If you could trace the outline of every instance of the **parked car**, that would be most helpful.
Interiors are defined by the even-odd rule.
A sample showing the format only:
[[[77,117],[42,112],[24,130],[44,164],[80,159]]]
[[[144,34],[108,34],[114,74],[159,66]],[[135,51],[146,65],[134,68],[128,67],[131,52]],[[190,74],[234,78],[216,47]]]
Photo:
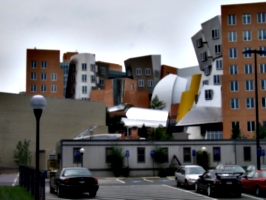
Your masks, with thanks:
[[[182,165],[178,167],[175,173],[175,178],[177,186],[179,186],[183,185],[187,188],[194,186],[196,180],[198,179],[199,175],[201,175],[205,172],[204,168],[198,165]]]
[[[209,197],[213,197],[219,194],[229,194],[233,193],[237,197],[241,197],[242,191],[241,178],[240,178],[243,173],[239,172],[228,171],[224,170],[220,170],[212,169],[213,170],[208,170],[202,175],[200,175],[195,184],[195,189],[197,193],[201,192],[202,191],[206,192]]]
[[[58,197],[61,197],[67,194],[80,193],[82,193],[89,192],[89,193],[91,197],[95,197],[97,192],[99,188],[98,179],[94,178],[91,173],[87,168],[77,167],[71,167],[67,168],[61,168],[63,169],[57,171],[54,177],[51,177],[50,182],[50,193],[54,193],[56,190]]]
[[[240,172],[244,174],[246,173],[245,169],[239,165],[229,164],[220,164],[216,166],[216,169],[219,170],[226,170],[236,172]]]
[[[248,165],[246,169],[246,172],[249,172],[257,170],[257,165]],[[266,165],[260,165],[260,168],[261,170],[266,169]]]
[[[257,196],[261,196],[266,190],[266,170],[253,170],[255,171],[248,172],[247,175],[243,176],[241,180],[242,186],[245,191],[247,191],[254,192]]]

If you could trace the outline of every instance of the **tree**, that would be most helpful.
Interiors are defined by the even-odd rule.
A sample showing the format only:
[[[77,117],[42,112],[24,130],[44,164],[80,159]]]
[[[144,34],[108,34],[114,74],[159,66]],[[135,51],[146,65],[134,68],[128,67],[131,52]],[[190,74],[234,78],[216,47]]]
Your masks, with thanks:
[[[124,164],[125,156],[121,147],[114,146],[112,147],[111,147],[109,156],[110,156],[108,163],[109,168],[110,168],[116,177],[122,174],[125,167]]]
[[[153,131],[149,137],[148,135],[148,140],[169,140],[173,139],[173,136],[170,134],[166,133],[166,128],[160,125],[158,125],[160,126],[153,130]]]
[[[261,125],[259,122],[259,138],[262,139],[266,138],[266,127]],[[256,132],[255,133],[256,135]]]
[[[142,127],[138,129],[138,133],[139,137],[146,138],[148,138],[148,132],[146,126],[145,127],[144,123]]]
[[[161,110],[165,108],[166,107],[166,103],[164,101],[160,101],[157,95],[155,95],[155,97],[151,100],[151,104],[150,108],[152,109]]]
[[[239,123],[236,123],[233,125],[231,139],[237,140],[235,139],[241,138],[241,131],[239,127]]]
[[[18,165],[23,164],[27,165],[31,163],[32,155],[32,151],[31,153],[29,149],[30,141],[29,139],[28,142],[25,138],[24,141],[19,141],[16,146],[16,150],[15,148],[14,153],[13,159],[14,157],[14,162]]]

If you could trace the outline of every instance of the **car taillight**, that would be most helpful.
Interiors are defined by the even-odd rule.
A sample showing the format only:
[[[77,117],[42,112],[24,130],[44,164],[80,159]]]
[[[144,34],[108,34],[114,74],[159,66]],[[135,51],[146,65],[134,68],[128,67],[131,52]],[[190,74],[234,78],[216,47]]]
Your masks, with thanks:
[[[94,183],[97,184],[98,184],[98,179],[94,178]]]
[[[214,184],[221,184],[221,181],[220,180],[216,180],[215,179]]]
[[[69,183],[69,179],[65,179],[64,182],[65,183]]]

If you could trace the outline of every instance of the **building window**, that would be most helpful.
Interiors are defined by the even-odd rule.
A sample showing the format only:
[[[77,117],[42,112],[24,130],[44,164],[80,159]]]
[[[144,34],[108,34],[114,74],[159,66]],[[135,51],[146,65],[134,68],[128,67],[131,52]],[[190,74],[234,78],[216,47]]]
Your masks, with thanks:
[[[145,80],[141,79],[139,80],[138,81],[138,86],[140,87],[144,87],[144,81]]]
[[[100,78],[102,79],[99,79],[99,84],[100,86],[104,86],[105,84],[104,79]]]
[[[231,92],[235,92],[238,91],[238,81],[230,81],[230,90]]]
[[[148,80],[147,83],[148,88],[149,87],[153,87],[153,80]]]
[[[245,81],[246,91],[253,91],[254,89],[254,87],[253,80],[247,80]]]
[[[46,92],[46,85],[41,85],[41,92]]]
[[[236,15],[228,15],[228,25],[235,25],[236,23]]]
[[[205,76],[209,76],[211,72],[211,66],[205,66],[204,68],[204,72]]]
[[[233,75],[238,74],[238,66],[236,65],[230,65],[230,74]]]
[[[92,64],[91,63],[90,68],[92,72],[96,72],[96,65]]]
[[[231,42],[236,42],[237,38],[237,34],[236,31],[232,31],[228,32],[228,41]]]
[[[223,69],[222,60],[216,60],[216,69],[218,70],[222,70]]]
[[[205,80],[201,83],[204,85],[208,85],[209,84],[208,80]]]
[[[215,45],[215,54],[221,54],[221,45],[219,44],[220,45]]]
[[[136,75],[140,76],[141,74],[142,76],[142,69],[140,68],[136,68]]]
[[[83,94],[87,94],[87,86],[82,86],[82,92]]]
[[[155,70],[155,77],[159,77],[159,74],[160,76],[159,70]]]
[[[102,67],[100,67],[100,74],[102,75],[106,74],[106,68]]]
[[[213,96],[213,90],[205,90],[205,100],[212,100]]]
[[[145,163],[145,148],[137,148],[137,162],[140,163]]]
[[[150,76],[151,74],[151,69],[150,68],[146,68],[145,70],[145,74],[146,76]]]
[[[249,14],[243,14],[242,17],[242,23],[245,24],[250,24],[251,22],[251,15]]]
[[[35,84],[31,84],[30,87],[30,91],[32,92],[36,92],[36,85]]]
[[[221,156],[220,153],[221,155],[221,151],[220,147],[213,147],[213,162],[220,162],[221,160]]]
[[[52,81],[56,81],[57,79],[57,74],[56,73],[52,73],[51,75],[51,79]]]
[[[205,52],[201,53],[200,52],[201,62],[203,62],[207,60],[207,53]]]
[[[214,75],[214,85],[220,85],[221,83],[221,75]]]
[[[191,148],[189,147],[184,147],[183,150],[183,161],[186,162],[191,162]]]
[[[36,76],[37,77],[35,72],[32,72],[31,75],[31,80],[36,80]]]
[[[246,41],[250,41],[251,39],[251,31],[249,30],[244,30],[243,33],[243,40]]]
[[[232,98],[231,101],[231,109],[239,109],[239,99],[237,98]]]
[[[240,125],[238,121],[235,121],[231,123],[231,126],[232,130],[237,128],[238,127],[239,129]]]
[[[81,163],[80,146],[79,148],[75,147],[74,149],[73,147],[73,163]]]
[[[249,109],[253,109],[254,107],[254,98],[246,98],[246,108]]]
[[[42,69],[46,69],[47,67],[47,62],[45,61],[41,61],[41,67]]]
[[[251,147],[243,147],[244,157],[244,161],[251,161]]]
[[[87,71],[87,63],[82,63],[82,71]]]
[[[266,21],[266,13],[264,12],[259,12],[257,15],[257,22],[260,23],[265,23]]]
[[[132,82],[130,85],[130,90],[134,90],[134,84]]]
[[[266,52],[266,46],[260,46],[259,49],[261,51],[265,51]],[[259,54],[260,57],[266,57],[266,53],[263,54]]]
[[[86,74],[82,74],[82,82],[87,82],[87,75]]]
[[[231,58],[237,58],[237,49],[235,48],[230,48],[229,51],[229,58],[233,59]]]
[[[41,73],[41,80],[46,80],[46,73]]]
[[[255,122],[253,121],[248,121],[247,124],[247,131],[250,132],[254,132],[255,130]]]
[[[202,38],[200,38],[196,40],[196,47],[199,48],[203,46]]]
[[[93,75],[91,75],[91,83],[95,83],[96,81],[96,77]],[[86,76],[86,78],[87,78],[87,77]]]
[[[253,73],[252,70],[252,65],[250,64],[245,64],[244,68],[245,66],[245,74],[252,74]]]
[[[266,40],[266,29],[262,29],[264,30],[258,30],[258,34],[259,40]]]
[[[58,90],[57,89],[56,85],[51,85],[51,92],[54,93]]]
[[[266,97],[262,97],[262,108],[266,108]]]
[[[245,53],[243,54],[244,58],[251,58],[252,57],[252,53]],[[251,48],[249,47],[245,47],[244,50],[245,51],[251,50]]]
[[[261,81],[261,90],[266,90],[266,80],[264,79],[262,80]]]
[[[218,39],[219,37],[219,30],[217,29],[213,30],[212,31],[212,39]]]
[[[36,69],[37,68],[37,64],[36,61],[31,61],[31,68]]]
[[[71,81],[74,82],[75,82],[75,75],[72,75],[71,77]]]

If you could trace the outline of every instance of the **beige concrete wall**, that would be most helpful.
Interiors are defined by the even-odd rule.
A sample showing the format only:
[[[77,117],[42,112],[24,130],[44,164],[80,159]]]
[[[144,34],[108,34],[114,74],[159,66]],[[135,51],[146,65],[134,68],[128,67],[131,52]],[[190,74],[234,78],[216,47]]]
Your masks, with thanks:
[[[45,150],[42,154],[46,159],[40,159],[40,169],[46,168],[47,159],[49,158],[50,151],[55,149],[56,143],[62,139],[71,139],[91,126],[95,125],[99,126],[93,132],[93,134],[108,133],[108,129],[105,125],[106,112],[105,104],[100,102],[93,102],[69,99],[53,98],[46,98],[47,102],[47,106],[43,111],[40,121],[40,150]],[[6,93],[0,93],[0,156],[1,160],[0,167],[15,167],[15,164],[13,160],[13,153],[16,147],[16,144],[21,140],[30,140],[30,149],[33,153],[32,166],[35,166],[36,130],[36,120],[32,109],[29,103],[32,96]]]

